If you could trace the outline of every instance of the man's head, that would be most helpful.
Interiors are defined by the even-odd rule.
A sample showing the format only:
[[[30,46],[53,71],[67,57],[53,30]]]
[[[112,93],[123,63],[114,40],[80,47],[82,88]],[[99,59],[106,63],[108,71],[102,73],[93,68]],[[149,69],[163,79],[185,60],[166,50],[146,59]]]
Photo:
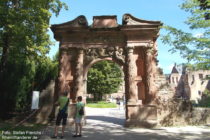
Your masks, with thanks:
[[[82,101],[82,96],[78,96],[77,99],[78,101]]]

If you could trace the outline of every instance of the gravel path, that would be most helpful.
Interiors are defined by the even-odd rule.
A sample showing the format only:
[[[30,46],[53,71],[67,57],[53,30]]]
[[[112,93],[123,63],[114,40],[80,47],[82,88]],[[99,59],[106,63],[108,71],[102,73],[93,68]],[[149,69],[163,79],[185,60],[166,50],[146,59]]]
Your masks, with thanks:
[[[106,109],[90,108],[86,107],[87,117],[87,122],[83,129],[83,137],[77,138],[73,138],[72,135],[74,131],[74,127],[72,126],[68,126],[66,130],[65,137],[64,139],[69,140],[69,139],[90,140],[210,140],[210,126],[202,126],[174,127],[164,127],[152,129],[134,128],[135,129],[128,128],[124,128],[123,126],[125,119],[125,114],[123,108]],[[44,133],[41,138],[41,139],[45,140],[46,139],[50,139],[50,137],[53,133],[53,130],[54,126],[49,126],[44,132]]]

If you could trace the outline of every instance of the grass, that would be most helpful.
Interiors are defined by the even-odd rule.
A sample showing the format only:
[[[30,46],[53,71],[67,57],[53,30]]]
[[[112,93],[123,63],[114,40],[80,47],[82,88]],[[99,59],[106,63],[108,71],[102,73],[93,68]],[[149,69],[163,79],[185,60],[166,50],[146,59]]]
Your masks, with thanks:
[[[98,108],[115,108],[118,106],[114,103],[111,103],[103,101],[98,101],[100,102],[95,102],[89,103],[86,105],[87,107]]]
[[[45,127],[45,125],[35,124],[26,124],[18,126],[14,128],[13,128],[15,124],[10,122],[0,122],[0,140],[9,139],[39,139],[40,135],[41,136],[43,128]]]

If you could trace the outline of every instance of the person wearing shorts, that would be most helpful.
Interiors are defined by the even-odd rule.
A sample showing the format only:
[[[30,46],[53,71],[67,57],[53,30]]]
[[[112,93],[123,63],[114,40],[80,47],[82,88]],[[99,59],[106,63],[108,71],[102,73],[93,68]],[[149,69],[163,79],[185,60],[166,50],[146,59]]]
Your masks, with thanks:
[[[82,96],[79,96],[77,99],[76,107],[75,122],[75,127],[76,131],[74,136],[73,134],[73,137],[81,137],[82,135],[82,119],[84,115],[85,114],[82,115],[79,113],[81,108],[83,108],[83,112],[84,110],[84,103],[82,103]]]
[[[67,120],[68,112],[67,114],[68,110],[68,106],[69,100],[67,96],[68,92],[64,92],[63,95],[60,96],[58,100],[55,104],[60,106],[58,114],[56,118],[56,125],[54,131],[54,136],[53,134],[52,138],[57,138],[58,136],[58,128],[61,123],[62,120],[62,135],[60,137],[62,140],[64,137],[64,132]]]

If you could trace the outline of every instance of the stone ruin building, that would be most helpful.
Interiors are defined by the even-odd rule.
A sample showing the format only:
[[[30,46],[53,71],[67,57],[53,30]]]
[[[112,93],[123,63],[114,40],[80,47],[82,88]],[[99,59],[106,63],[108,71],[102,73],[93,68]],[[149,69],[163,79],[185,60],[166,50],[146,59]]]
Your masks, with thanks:
[[[92,25],[89,26],[85,16],[80,16],[73,20],[65,23],[53,25],[51,27],[52,32],[53,31],[55,39],[60,42],[59,49],[59,74],[55,84],[54,102],[64,91],[68,91],[71,99],[70,108],[69,106],[71,112],[69,117],[72,118],[72,114],[75,107],[76,96],[81,96],[86,97],[86,89],[88,69],[94,64],[100,61],[109,60],[118,64],[123,68],[125,85],[126,108],[125,117],[126,115],[125,126],[152,127],[160,124],[164,117],[159,108],[160,100],[167,100],[172,98],[173,91],[167,84],[166,77],[161,72],[157,66],[158,61],[157,58],[158,53],[157,50],[157,39],[159,35],[159,31],[162,24],[160,21],[151,21],[139,19],[129,14],[125,14],[122,20],[122,24],[118,24],[116,16],[94,16]]]
[[[186,69],[186,68],[187,67],[182,64],[179,65],[175,64],[172,69],[172,71],[169,77],[169,82],[173,89],[177,98],[181,98],[188,99],[195,102],[196,103],[198,103],[199,99],[200,101],[204,95],[207,90],[210,91],[210,81],[208,77],[210,77],[210,70],[194,70],[194,71]]]

